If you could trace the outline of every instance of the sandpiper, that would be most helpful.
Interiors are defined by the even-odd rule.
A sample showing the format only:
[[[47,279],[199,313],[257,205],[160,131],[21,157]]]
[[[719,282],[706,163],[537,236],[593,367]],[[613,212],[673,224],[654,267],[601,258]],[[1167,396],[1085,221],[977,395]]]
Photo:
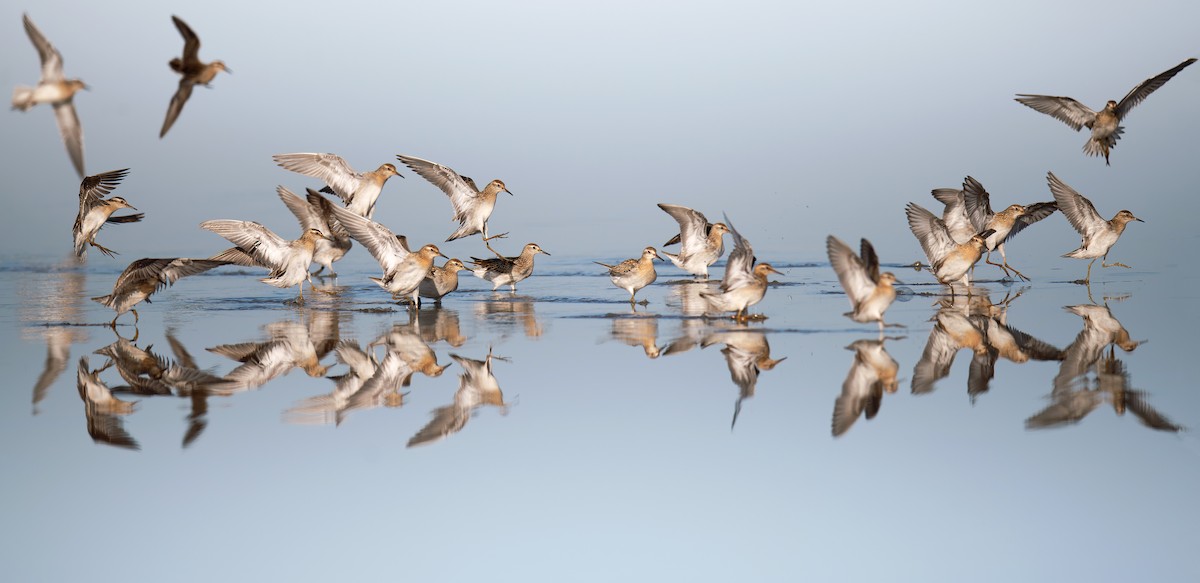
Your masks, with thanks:
[[[357,172],[341,157],[331,153],[291,153],[274,155],[273,159],[280,167],[308,176],[321,179],[328,185],[320,191],[337,195],[351,212],[369,218],[373,217],[376,202],[386,181],[392,176],[401,176],[393,164],[386,163],[369,172]]]
[[[443,191],[449,198],[454,210],[453,220],[459,221],[460,225],[445,241],[451,241],[478,233],[482,235],[485,244],[492,239],[505,237],[507,233],[489,236],[487,232],[487,222],[494,209],[497,196],[501,191],[513,194],[500,179],[490,181],[481,191],[470,177],[462,176],[450,168],[434,162],[406,155],[397,155],[397,158],[416,173]]]
[[[855,254],[851,247],[830,234],[827,238],[827,251],[831,265],[835,271],[842,286],[851,302],[853,310],[843,315],[857,322],[877,321],[881,332],[885,326],[883,318],[885,312],[895,299],[896,291],[893,286],[896,281],[894,274],[890,272],[879,273],[879,260],[870,242],[864,237],[861,241],[861,256]]]
[[[1035,110],[1051,116],[1065,123],[1077,131],[1086,126],[1093,132],[1082,150],[1089,156],[1103,155],[1108,166],[1110,149],[1114,147],[1124,130],[1119,124],[1132,109],[1182,70],[1196,61],[1196,58],[1189,58],[1178,65],[1140,83],[1124,96],[1120,102],[1109,100],[1101,111],[1094,111],[1070,97],[1026,94],[1019,94],[1015,100]]]
[[[426,277],[421,281],[418,291],[418,297],[434,299],[436,305],[441,305],[441,298],[458,289],[459,281],[458,272],[467,268],[462,261],[453,257],[442,266],[433,266]]]
[[[135,326],[139,318],[135,305],[143,301],[150,302],[149,297],[183,277],[199,274],[229,262],[218,260],[178,258],[143,258],[132,262],[118,277],[110,294],[91,299],[116,311],[116,315],[109,325],[115,328],[118,317],[131,310],[135,317]]]
[[[482,279],[492,282],[494,291],[503,285],[509,285],[512,292],[516,292],[516,283],[528,278],[532,273],[534,265],[534,256],[539,253],[551,255],[535,243],[528,243],[524,247],[520,255],[516,257],[502,257],[483,259],[472,257],[474,275]]]
[[[350,234],[333,214],[334,204],[312,189],[307,189],[306,199],[302,199],[283,186],[277,186],[277,193],[281,200],[296,217],[302,229],[316,228],[329,238],[318,239],[312,262],[322,266],[312,275],[318,275],[328,268],[331,277],[336,278],[337,274],[333,271],[332,263],[341,259],[352,246]]]
[[[994,231],[986,230],[973,236],[965,243],[955,243],[943,221],[921,206],[911,202],[905,208],[911,230],[920,243],[930,262],[933,273],[940,283],[950,285],[958,281],[969,284],[966,278],[967,273],[981,257],[986,246],[986,239],[992,235]]]
[[[304,231],[299,239],[287,241],[261,224],[253,221],[233,220],[211,220],[200,223],[201,227],[217,234],[237,245],[210,258],[250,267],[261,267],[270,270],[269,275],[259,281],[280,288],[298,287],[299,296],[296,301],[303,303],[303,282],[307,281],[312,285],[309,269],[318,240],[326,237],[317,229],[311,228]]]
[[[724,276],[720,286],[720,293],[700,292],[700,296],[707,301],[709,308],[722,312],[735,311],[734,319],[739,322],[745,322],[748,318],[746,311],[749,307],[759,302],[765,295],[768,283],[768,273],[783,274],[767,263],[755,264],[756,260],[750,243],[739,234],[726,215],[725,222],[733,238],[734,248],[726,264]],[[715,223],[713,233],[717,232],[717,226],[723,223]],[[760,315],[755,319],[766,319]]]
[[[629,292],[631,296],[629,300],[631,304],[636,303],[635,296],[637,291],[651,284],[656,280],[657,276],[653,263],[654,259],[663,260],[654,247],[649,246],[644,249],[640,259],[627,259],[615,265],[611,265],[600,262],[593,262],[609,269],[608,273],[614,285]]]
[[[23,20],[25,30],[39,54],[42,67],[41,77],[36,87],[17,86],[13,91],[12,108],[25,111],[40,103],[48,103],[53,106],[61,136],[77,173],[81,178],[85,176],[82,129],[73,104],[73,97],[79,90],[88,88],[83,81],[76,79],[65,79],[62,71],[63,63],[61,55],[42,34],[25,13]]]
[[[1029,278],[1007,263],[1004,244],[1028,226],[1041,220],[1056,211],[1058,207],[1055,202],[1038,202],[1027,205],[1013,204],[998,213],[994,212],[990,205],[990,195],[976,179],[969,176],[964,179],[963,194],[967,216],[976,232],[988,230],[995,231],[985,240],[988,256],[984,262],[1000,267],[1008,277],[1010,271],[1028,282]],[[1002,265],[990,261],[990,253],[998,249],[1002,257]]]
[[[676,220],[680,227],[679,239],[681,247],[678,254],[662,253],[677,267],[694,275],[708,279],[708,267],[716,261],[724,252],[723,235],[731,231],[724,223],[710,224],[702,213],[683,206],[660,203],[657,206]],[[672,244],[674,238],[666,244]]]
[[[950,188],[938,188],[931,191],[932,196],[944,205],[942,219],[953,241],[960,244],[966,242],[979,231],[971,223],[966,210],[966,204],[963,190]]]
[[[176,120],[190,96],[194,86],[198,84],[207,87],[219,72],[232,73],[220,59],[205,63],[199,60],[198,53],[200,46],[199,38],[189,26],[179,17],[172,15],[173,22],[185,41],[182,57],[172,59],[169,63],[170,68],[181,75],[178,88],[170,102],[164,123],[160,132],[160,140],[166,134]]]
[[[1084,279],[1076,282],[1085,284],[1090,282],[1090,269],[1097,258],[1103,258],[1102,268],[1117,266],[1129,268],[1129,266],[1119,262],[1110,264],[1105,262],[1109,250],[1115,244],[1129,222],[1133,221],[1144,222],[1127,210],[1121,210],[1110,220],[1104,220],[1097,212],[1092,202],[1063,182],[1050,172],[1047,176],[1049,187],[1062,213],[1082,237],[1081,247],[1062,256],[1081,259],[1091,259]]]
[[[383,270],[383,278],[370,278],[397,298],[409,297],[411,301],[410,307],[416,309],[419,301],[419,286],[431,269],[435,257],[445,257],[436,245],[428,244],[413,252],[409,252],[406,239],[397,236],[384,225],[359,215],[348,209],[332,207],[334,214],[354,239],[364,246],[379,263]]]
[[[128,169],[120,169],[87,177],[81,182],[79,194],[79,210],[73,227],[74,250],[77,257],[81,258],[85,257],[86,245],[95,247],[112,258],[115,252],[95,242],[95,238],[98,232],[105,223],[128,223],[141,221],[145,213],[117,216],[112,214],[121,208],[137,209],[128,203],[123,197],[117,196],[107,199],[102,198],[112,191],[128,175]]]

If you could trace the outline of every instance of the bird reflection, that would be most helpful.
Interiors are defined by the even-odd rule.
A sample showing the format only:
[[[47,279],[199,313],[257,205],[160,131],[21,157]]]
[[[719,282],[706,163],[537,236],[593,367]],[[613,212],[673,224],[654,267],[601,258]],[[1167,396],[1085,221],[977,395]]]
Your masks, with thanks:
[[[771,370],[786,358],[774,359],[770,358],[770,347],[765,333],[759,330],[753,330],[743,325],[736,328],[715,331],[704,338],[701,342],[702,349],[717,343],[724,343],[725,347],[721,351],[725,358],[732,379],[739,389],[739,396],[735,404],[731,425],[731,429],[735,426],[744,400],[753,397],[760,372]]]
[[[506,330],[517,326],[521,327],[526,337],[535,338],[540,337],[544,331],[543,326],[536,314],[534,308],[534,298],[527,296],[519,296],[508,294],[494,293],[489,300],[476,303],[476,316],[494,327]]]
[[[21,303],[22,321],[39,326],[25,328],[23,335],[43,336],[47,346],[45,362],[32,391],[32,405],[35,416],[39,411],[37,407],[46,397],[51,386],[67,368],[72,344],[83,342],[88,339],[88,332],[74,325],[81,319],[81,306],[86,284],[86,274],[71,262],[70,266],[60,266],[64,271],[50,274],[47,279],[33,278],[18,278],[18,287]]]
[[[436,353],[421,336],[415,319],[410,316],[410,322],[406,324],[394,324],[390,331],[382,335],[370,344],[371,347],[382,345],[387,347],[389,354],[394,353],[413,371],[432,377],[440,376],[447,366],[438,364]]]
[[[77,386],[79,394],[85,405],[85,413],[87,421],[87,429],[94,442],[129,449],[137,450],[141,447],[126,430],[120,417],[133,413],[136,409],[136,402],[128,402],[115,397],[110,389],[99,377],[99,373],[106,369],[110,364],[96,370],[90,370],[87,355],[79,360],[77,376]]]
[[[170,363],[166,359],[152,352],[149,347],[142,349],[126,338],[118,337],[117,341],[95,351],[94,354],[108,357],[110,365],[115,365],[118,373],[128,386],[127,391],[143,395],[170,395],[173,391],[161,380]]]
[[[190,410],[187,419],[188,425],[182,440],[182,445],[185,449],[197,439],[207,426],[208,398],[211,394],[209,387],[225,382],[223,378],[199,369],[195,360],[176,335],[174,330],[168,329],[165,334],[176,360],[165,371],[161,380],[173,388],[178,396],[190,398]]]
[[[422,339],[429,344],[444,341],[455,348],[461,346],[469,339],[462,333],[459,315],[457,311],[440,307],[422,308],[417,312],[419,333]]]
[[[722,320],[705,320],[704,315],[709,306],[701,293],[714,287],[704,282],[678,282],[671,284],[666,300],[667,308],[678,309],[682,317],[679,333],[661,348],[661,355],[672,355],[688,351],[697,346],[710,333],[713,326],[723,327],[730,324]]]
[[[968,375],[968,393],[972,402],[980,395],[988,391],[990,382],[994,375],[995,364],[1000,357],[1017,364],[1022,364],[1031,360],[1048,361],[1061,361],[1064,356],[1063,351],[1007,324],[1007,309],[1010,302],[1020,296],[1019,292],[997,304],[993,304],[986,294],[972,297],[970,321],[982,332],[985,350],[974,353]]]
[[[654,359],[660,357],[661,349],[657,344],[658,330],[658,316],[650,314],[639,314],[633,309],[629,315],[610,315],[611,327],[610,334],[611,338],[630,346],[642,348],[648,358]]]
[[[940,308],[933,318],[935,325],[931,331],[920,360],[915,366],[911,386],[913,394],[924,394],[934,390],[934,383],[948,375],[955,356],[960,349],[969,348],[976,356],[982,356],[987,350],[984,333],[971,322],[968,296],[956,295],[939,301]]]
[[[1142,424],[1155,430],[1177,432],[1183,429],[1158,412],[1145,401],[1145,392],[1130,388],[1130,377],[1123,362],[1115,357],[1115,348],[1119,347],[1126,352],[1133,352],[1142,342],[1132,340],[1128,332],[1112,314],[1108,306],[1078,305],[1065,308],[1084,319],[1084,327],[1070,346],[1065,349],[1062,365],[1053,382],[1051,405],[1026,420],[1026,429],[1040,429],[1077,423],[1107,400],[1119,416],[1128,411],[1132,411]]]
[[[434,442],[461,431],[477,408],[487,405],[500,407],[502,415],[506,413],[509,403],[504,402],[502,392],[492,372],[492,360],[506,360],[496,356],[490,350],[484,360],[469,359],[455,354],[450,355],[462,368],[459,387],[455,394],[453,403],[434,410],[432,420],[408,441],[407,448]]]
[[[338,344],[339,313],[330,311],[307,311],[307,324],[287,319],[266,325],[267,341],[220,345],[207,350],[243,363],[225,376],[223,383],[208,387],[216,394],[226,395],[260,387],[271,380],[287,373],[293,368],[300,368],[311,377],[323,376],[327,369],[319,361]]]
[[[973,286],[965,294],[939,300],[941,307],[934,318],[935,325],[931,332],[921,358],[915,367],[912,382],[912,391],[915,395],[934,391],[934,383],[948,375],[956,354],[964,347],[973,351],[967,381],[968,394],[972,401],[989,390],[990,381],[994,378],[995,364],[1000,357],[1019,364],[1034,360],[1061,360],[1064,353],[1055,347],[1007,324],[1007,311],[1012,302],[1022,295],[1023,290],[1008,294],[1000,301],[993,304],[987,289]]]
[[[329,377],[336,383],[333,392],[304,399],[284,413],[284,420],[290,423],[301,424],[340,424],[350,404],[352,398],[376,373],[378,362],[373,353],[364,351],[356,341],[344,340],[338,343],[335,352],[338,362],[350,367],[349,371],[339,376]],[[395,357],[392,364],[403,361]]]
[[[897,373],[899,365],[889,354],[884,345],[886,339],[877,340],[861,339],[854,342],[845,348],[855,352],[854,360],[843,384],[841,393],[835,401],[832,419],[832,436],[837,437],[842,435],[850,429],[863,413],[868,421],[876,416],[880,408],[884,392],[895,393],[898,387]]]

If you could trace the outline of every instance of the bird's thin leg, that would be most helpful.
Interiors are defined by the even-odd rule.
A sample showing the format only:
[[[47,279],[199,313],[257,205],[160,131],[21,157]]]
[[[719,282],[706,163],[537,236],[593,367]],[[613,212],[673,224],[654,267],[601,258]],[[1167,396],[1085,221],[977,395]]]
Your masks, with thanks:
[[[313,272],[310,273],[311,276],[317,276],[319,277],[321,273],[325,270],[325,266],[321,265],[319,269],[317,271]]]
[[[101,245],[93,241],[89,241],[91,245],[99,250],[106,255],[110,257],[113,257],[118,253]]]
[[[499,258],[503,260],[507,260],[507,258],[490,246],[490,244],[487,239],[484,239],[485,245],[487,248]]]
[[[997,247],[1002,256],[1003,268],[1006,268],[1010,270],[1023,280],[1028,281],[1032,280],[1007,263],[1006,255],[1003,243]]]
[[[990,250],[985,258],[985,263],[993,265],[1001,268],[1004,272],[1006,277],[1011,277],[1009,270],[1006,266],[1006,264],[997,263],[990,261]]]
[[[1118,267],[1131,268],[1131,267],[1120,262],[1111,263],[1106,263],[1102,261],[1102,268],[1113,267]]]
[[[1086,273],[1084,281],[1085,283],[1089,283],[1090,281],[1090,270],[1092,267],[1096,259],[1093,259],[1089,264]]]

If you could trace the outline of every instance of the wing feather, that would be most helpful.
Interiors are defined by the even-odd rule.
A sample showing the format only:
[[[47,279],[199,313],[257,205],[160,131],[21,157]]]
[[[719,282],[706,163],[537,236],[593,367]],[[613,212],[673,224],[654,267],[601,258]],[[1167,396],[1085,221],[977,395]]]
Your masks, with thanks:
[[[231,220],[210,220],[201,223],[200,227],[218,234],[236,245],[244,252],[270,269],[276,269],[285,265],[290,254],[289,243],[259,223],[253,221]]]
[[[1062,96],[1019,94],[1015,100],[1035,110],[1053,117],[1065,123],[1077,131],[1086,126],[1090,127],[1095,119],[1096,113],[1073,98]]]
[[[320,179],[340,198],[347,204],[351,203],[355,193],[358,189],[363,175],[356,171],[341,157],[331,153],[292,153],[275,155],[272,158],[280,167],[304,175]]]
[[[394,270],[410,253],[404,243],[388,228],[377,222],[340,207],[331,206],[331,210],[336,218],[345,228],[353,239],[363,245],[380,264],[386,274]]]
[[[1195,62],[1197,58],[1189,58],[1176,66],[1144,81],[1137,85],[1121,99],[1116,108],[1117,119],[1122,119],[1137,105],[1181,71]]]
[[[455,220],[459,220],[468,208],[473,204],[479,193],[474,181],[467,177],[462,176],[452,169],[440,164],[419,158],[403,155],[396,155],[398,159],[416,173],[444,192],[449,198],[455,212]]]
[[[1051,172],[1047,174],[1048,185],[1059,209],[1075,229],[1086,238],[1089,238],[1095,233],[1103,228],[1106,222],[1097,212],[1091,201],[1063,182]]]

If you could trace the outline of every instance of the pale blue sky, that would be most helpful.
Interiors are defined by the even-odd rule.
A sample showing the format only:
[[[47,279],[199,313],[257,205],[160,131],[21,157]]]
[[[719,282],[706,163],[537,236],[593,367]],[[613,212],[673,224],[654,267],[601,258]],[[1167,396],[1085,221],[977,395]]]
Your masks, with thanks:
[[[275,167],[271,154],[298,151],[335,151],[362,171],[406,153],[441,162],[481,181],[503,178],[516,196],[500,200],[490,231],[513,233],[512,247],[531,239],[553,253],[580,256],[631,254],[646,244],[660,244],[675,226],[654,204],[667,201],[697,208],[715,220],[725,210],[759,251],[775,262],[824,259],[824,235],[873,238],[885,262],[916,260],[921,251],[904,222],[903,207],[910,199],[934,209],[930,188],[958,185],[968,173],[981,180],[1000,205],[1049,199],[1044,176],[1049,169],[1094,200],[1105,216],[1127,206],[1153,227],[1122,242],[1123,259],[1145,263],[1173,248],[1199,209],[1194,186],[1200,178],[1192,137],[1200,133],[1200,69],[1187,69],[1134,111],[1109,168],[1079,152],[1086,136],[1012,101],[1015,92],[1071,95],[1094,107],[1200,51],[1194,29],[1200,6],[1185,2],[1146,3],[1134,9],[1116,2],[962,4],[958,2],[800,4],[681,2],[660,3],[456,2],[416,3],[212,2],[187,6],[145,2],[88,3],[50,1],[6,7],[0,18],[0,86],[35,83],[38,59],[20,24],[24,10],[64,55],[66,73],[93,86],[77,98],[89,173],[132,167],[119,192],[148,215],[144,224],[107,229],[103,238],[126,257],[148,255],[208,255],[225,243],[196,225],[211,218],[256,219],[290,238],[296,223],[273,194],[277,183],[298,190],[314,181]],[[6,250],[68,251],[78,186],[47,106],[0,116],[0,171],[7,180],[9,211],[21,219],[2,235]],[[450,207],[442,193],[407,171],[407,180],[391,180],[380,199],[376,219],[415,240],[440,242],[452,231]],[[211,89],[198,88],[166,139],[156,137],[178,78],[165,64],[182,49],[169,15],[182,16],[202,38],[201,59],[223,59],[235,74],[218,76]],[[1030,232],[1023,253],[1045,248],[1049,259],[1074,248],[1079,239],[1058,216]],[[482,250],[474,238],[446,245],[450,254],[467,255]]]

